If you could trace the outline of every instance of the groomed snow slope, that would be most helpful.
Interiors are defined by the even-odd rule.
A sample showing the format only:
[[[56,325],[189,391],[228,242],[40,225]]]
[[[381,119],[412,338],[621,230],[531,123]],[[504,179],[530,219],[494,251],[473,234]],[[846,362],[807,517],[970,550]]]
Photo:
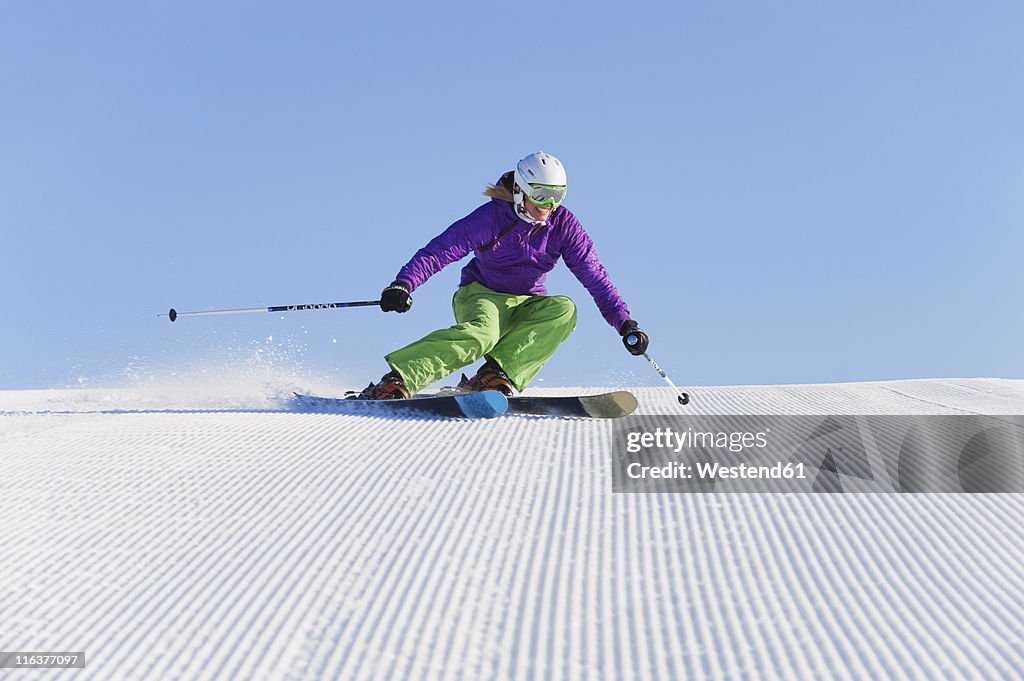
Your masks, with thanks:
[[[511,417],[480,423],[293,413],[274,394],[150,389],[0,392],[0,650],[86,651],[85,671],[19,672],[31,678],[162,679],[464,678],[571,679],[821,678],[1020,678],[1024,665],[1024,495],[612,494],[609,422]],[[1024,414],[1024,381],[978,379],[694,389],[691,413]],[[640,413],[680,413],[668,389],[639,389]]]

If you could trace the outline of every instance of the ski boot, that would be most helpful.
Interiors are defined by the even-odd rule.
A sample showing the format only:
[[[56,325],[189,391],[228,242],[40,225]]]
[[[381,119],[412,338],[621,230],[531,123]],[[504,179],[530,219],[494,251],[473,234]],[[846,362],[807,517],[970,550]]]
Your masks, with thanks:
[[[514,389],[508,377],[496,362],[489,358],[472,378],[467,378],[464,373],[459,384],[459,389],[468,392],[477,392],[487,390],[496,390],[508,397],[513,397]]]
[[[399,374],[395,371],[391,371],[383,376],[379,383],[375,384],[371,382],[366,389],[356,395],[354,392],[346,398],[348,399],[367,400],[377,400],[406,399],[410,397],[410,393],[403,380]]]

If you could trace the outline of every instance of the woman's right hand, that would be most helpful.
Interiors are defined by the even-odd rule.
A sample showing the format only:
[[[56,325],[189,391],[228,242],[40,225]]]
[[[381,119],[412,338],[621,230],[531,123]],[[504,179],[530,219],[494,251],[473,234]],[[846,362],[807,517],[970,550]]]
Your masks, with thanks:
[[[404,282],[396,280],[382,291],[380,299],[380,306],[382,310],[386,312],[391,311],[402,313],[406,312],[412,307],[412,300],[409,286]]]

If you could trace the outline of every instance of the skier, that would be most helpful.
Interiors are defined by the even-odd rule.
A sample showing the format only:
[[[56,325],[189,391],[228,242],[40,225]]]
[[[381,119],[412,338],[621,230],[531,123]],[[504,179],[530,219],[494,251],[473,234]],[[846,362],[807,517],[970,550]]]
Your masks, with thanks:
[[[650,339],[631,318],[627,308],[598,258],[593,243],[577,219],[562,203],[567,187],[565,170],[557,158],[542,151],[527,156],[482,193],[492,199],[455,223],[420,249],[381,293],[380,306],[383,311],[408,312],[412,303],[411,293],[439,270],[473,252],[474,256],[461,272],[461,283],[452,300],[456,325],[435,332],[384,357],[391,371],[357,395],[355,399],[406,399],[426,386],[483,357],[486,361],[476,374],[459,386],[469,391],[498,390],[508,396],[524,389],[576,326],[576,305],[566,296],[548,296],[543,282],[560,257],[592,296],[604,318],[618,331],[627,350],[635,356],[645,353]]]

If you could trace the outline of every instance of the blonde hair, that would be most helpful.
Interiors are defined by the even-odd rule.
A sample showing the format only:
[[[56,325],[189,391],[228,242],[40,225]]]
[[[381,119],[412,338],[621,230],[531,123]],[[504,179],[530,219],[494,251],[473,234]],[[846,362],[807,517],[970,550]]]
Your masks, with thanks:
[[[512,203],[513,201],[513,195],[511,191],[502,185],[488,184],[482,193],[483,195]]]

